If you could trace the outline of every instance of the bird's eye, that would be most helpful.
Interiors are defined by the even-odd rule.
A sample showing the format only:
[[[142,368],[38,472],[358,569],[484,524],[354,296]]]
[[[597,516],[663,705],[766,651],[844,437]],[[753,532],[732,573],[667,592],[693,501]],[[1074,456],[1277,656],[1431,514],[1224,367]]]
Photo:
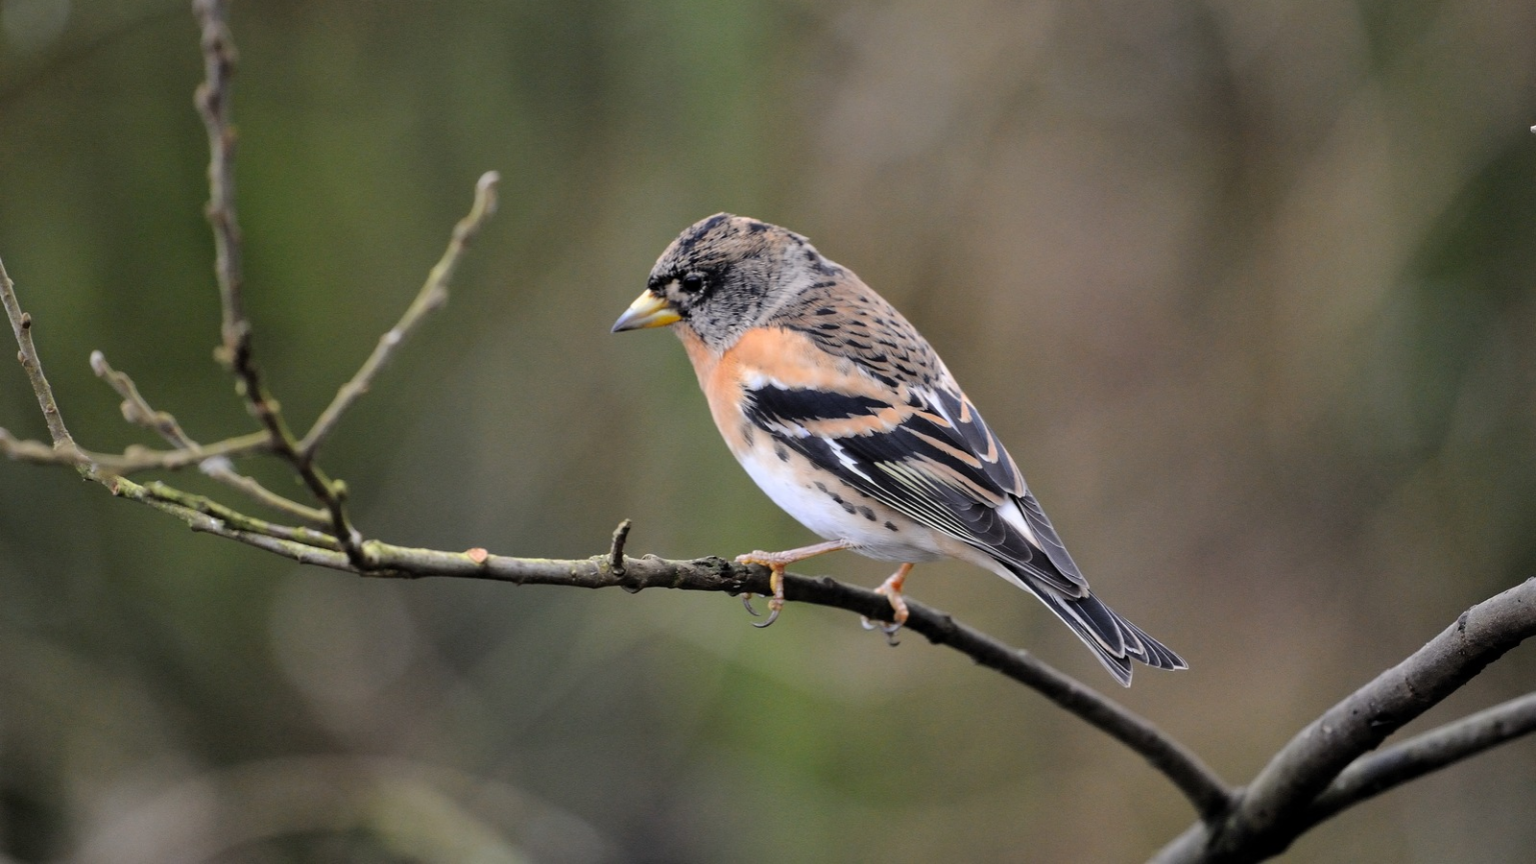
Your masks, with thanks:
[[[697,273],[688,273],[680,279],[680,287],[683,292],[691,294],[699,292],[703,289],[705,282],[704,277]]]

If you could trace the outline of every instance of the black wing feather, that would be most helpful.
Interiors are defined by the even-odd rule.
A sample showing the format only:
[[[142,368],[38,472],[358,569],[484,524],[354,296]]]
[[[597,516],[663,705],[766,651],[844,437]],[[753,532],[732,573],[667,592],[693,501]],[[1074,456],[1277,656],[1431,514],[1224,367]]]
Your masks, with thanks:
[[[879,400],[818,390],[767,385],[747,391],[746,415],[786,445],[859,490],[914,519],[986,551],[1017,572],[1071,598],[1086,594],[1086,583],[1027,489],[1021,498],[999,480],[1017,476],[999,442],[995,444],[996,462],[976,457],[975,441],[996,440],[974,408],[942,410],[949,423],[938,423],[918,412],[888,431],[846,436],[833,441],[805,432],[800,423],[812,419],[842,419],[873,415],[890,404]],[[1010,498],[1020,501],[1026,522],[1038,537],[1054,545],[1040,549],[1002,516],[997,505]],[[921,467],[923,459],[948,470],[980,493],[938,478]],[[973,454],[972,461],[955,455]]]

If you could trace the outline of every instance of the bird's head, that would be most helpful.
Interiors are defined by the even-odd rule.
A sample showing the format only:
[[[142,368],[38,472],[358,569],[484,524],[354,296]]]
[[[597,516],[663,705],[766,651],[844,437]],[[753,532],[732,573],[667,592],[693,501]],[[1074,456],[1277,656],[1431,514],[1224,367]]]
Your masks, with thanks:
[[[762,323],[789,298],[816,281],[816,274],[829,275],[842,269],[823,258],[805,238],[779,226],[722,212],[689,226],[668,246],[651,271],[645,290],[615,323],[612,332],[683,324],[711,346],[728,347],[744,330]]]

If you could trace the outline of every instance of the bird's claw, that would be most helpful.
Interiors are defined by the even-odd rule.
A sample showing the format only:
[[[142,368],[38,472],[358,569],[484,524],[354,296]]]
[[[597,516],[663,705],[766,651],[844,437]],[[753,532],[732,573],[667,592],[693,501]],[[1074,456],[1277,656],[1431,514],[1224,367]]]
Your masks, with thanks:
[[[879,629],[886,637],[889,645],[893,647],[899,644],[895,636],[909,618],[910,610],[901,593],[905,578],[912,568],[912,564],[905,563],[876,589],[875,593],[886,597],[892,609],[893,618],[892,622],[874,622],[866,617],[862,618],[864,628],[868,630]]]
[[[878,630],[886,636],[888,645],[895,647],[901,643],[894,637],[904,626],[900,623],[877,621],[861,616],[861,626],[866,630]]]
[[[815,545],[779,552],[766,552],[759,550],[737,556],[735,562],[739,564],[764,566],[770,570],[770,586],[769,615],[764,622],[754,622],[754,626],[761,628],[771,625],[778,617],[785,603],[784,585],[785,567],[811,557],[843,549],[853,548],[854,544],[847,540],[830,540]],[[750,604],[750,593],[743,598],[748,611],[756,615]]]
[[[778,618],[783,607],[783,599],[775,596],[769,599],[769,614],[765,621],[757,622],[751,622],[753,626],[760,629],[765,628],[773,624]]]
[[[769,597],[769,615],[763,622],[752,622],[754,627],[763,628],[770,626],[778,619],[785,602],[783,587],[783,576],[786,563],[783,555],[757,551],[749,554],[737,556],[737,563],[762,565],[771,569],[770,584],[773,593]],[[743,603],[749,613],[756,617],[760,614],[751,605],[752,592],[748,592],[743,595]]]

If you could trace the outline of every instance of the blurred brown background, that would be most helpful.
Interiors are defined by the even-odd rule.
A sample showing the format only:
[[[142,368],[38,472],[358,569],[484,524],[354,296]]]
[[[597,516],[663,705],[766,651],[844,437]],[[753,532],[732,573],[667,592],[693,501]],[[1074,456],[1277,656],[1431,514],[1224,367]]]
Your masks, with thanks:
[[[1111,692],[1243,782],[1301,725],[1488,596],[1536,572],[1536,6],[1536,2],[1032,3],[990,2],[263,2],[237,5],[239,184],[257,354],[296,425],[306,426],[412,297],[486,168],[503,172],[503,209],[471,251],[452,298],[342,426],[324,461],[350,483],[361,528],[396,543],[535,556],[594,555],[622,516],[637,520],[631,550],[680,557],[794,546],[811,538],[756,490],[719,442],[682,353],[670,335],[606,333],[674,233],[723,209],[786,224],[859,273],[920,325],[1001,433],[1102,597],[1191,660],[1188,674],[1146,672],[1123,694],[1043,608],[999,579],[955,564],[919,568],[910,592]],[[730,597],[357,580],[208,538],[58,470],[3,463],[0,470],[0,852],[14,861],[719,862],[1131,861],[1151,853],[1194,815],[1167,782],[1119,746],[1025,690],[913,636],[894,651],[846,614],[795,605],[762,633]],[[183,2],[0,0],[0,244],[75,434],[97,450],[141,442],[85,360],[97,348],[204,441],[254,428],[211,358],[218,315],[204,205],[206,145],[190,96],[201,74],[195,28]],[[1388,795],[1316,830],[1286,857],[1306,862],[1510,862],[1536,849],[1536,741],[1526,740]],[[1518,649],[1413,730],[1531,690],[1536,649]],[[45,430],[20,369],[0,363],[0,426],[38,438]],[[844,554],[800,569],[875,584],[885,567]]]

